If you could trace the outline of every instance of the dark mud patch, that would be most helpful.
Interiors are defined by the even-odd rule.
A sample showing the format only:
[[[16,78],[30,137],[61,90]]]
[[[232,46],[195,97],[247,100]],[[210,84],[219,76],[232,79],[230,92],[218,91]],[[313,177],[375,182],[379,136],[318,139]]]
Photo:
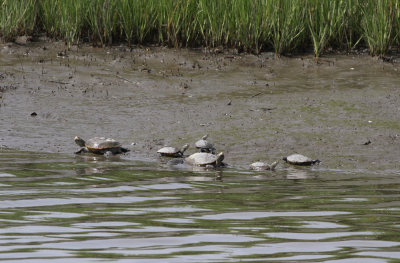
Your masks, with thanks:
[[[181,50],[158,48],[129,49],[123,46],[104,49],[89,47],[81,47],[65,52],[65,44],[41,42],[24,45],[6,44],[0,47],[0,97],[0,145],[21,150],[53,152],[72,154],[77,148],[73,141],[75,134],[85,138],[96,136],[114,137],[133,150],[125,158],[157,159],[156,150],[164,144],[180,146],[187,142],[192,144],[189,153],[194,151],[194,142],[208,132],[218,151],[226,152],[226,161],[234,166],[247,168],[248,163],[258,160],[273,161],[291,153],[298,152],[323,161],[319,167],[330,169],[398,169],[398,158],[400,151],[400,88],[399,64],[381,62],[366,55],[354,56],[335,55],[323,58],[316,63],[311,56],[275,59],[269,52],[259,56],[230,53],[213,54],[198,50]]]

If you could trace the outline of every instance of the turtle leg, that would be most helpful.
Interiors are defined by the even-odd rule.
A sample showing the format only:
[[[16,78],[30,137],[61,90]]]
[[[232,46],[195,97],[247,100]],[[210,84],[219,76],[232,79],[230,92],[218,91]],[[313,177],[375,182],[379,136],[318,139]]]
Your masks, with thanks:
[[[211,164],[208,164],[203,167],[206,169],[212,169],[216,168],[216,166]]]
[[[121,153],[125,153],[131,151],[129,149],[121,147],[120,150]]]
[[[79,154],[88,152],[88,151],[86,147],[82,147],[79,151],[75,152],[75,154]]]
[[[105,151],[104,154],[105,157],[110,157],[114,155],[113,151]]]

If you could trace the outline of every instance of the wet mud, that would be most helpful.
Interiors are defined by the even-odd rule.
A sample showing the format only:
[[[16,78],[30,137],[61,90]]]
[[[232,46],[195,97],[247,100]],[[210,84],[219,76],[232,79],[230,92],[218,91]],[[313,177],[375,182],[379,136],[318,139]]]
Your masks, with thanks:
[[[119,46],[104,49],[87,46],[74,47],[67,52],[63,43],[42,41],[23,43],[8,43],[0,45],[0,144],[2,148],[71,154],[79,148],[72,139],[77,135],[83,138],[98,136],[113,137],[132,150],[120,158],[158,161],[156,150],[165,145],[180,147],[186,143],[192,144],[186,153],[195,152],[194,142],[207,133],[217,149],[225,153],[225,161],[232,166],[246,169],[250,163],[259,160],[272,162],[292,153],[300,153],[322,161],[319,167],[329,169],[377,169],[397,170],[400,150],[400,85],[399,64],[383,62],[367,55],[328,55],[316,62],[311,55],[275,59],[272,53],[264,53],[259,55],[239,54],[231,50],[216,53],[208,50],[169,49],[160,47],[134,48]]]

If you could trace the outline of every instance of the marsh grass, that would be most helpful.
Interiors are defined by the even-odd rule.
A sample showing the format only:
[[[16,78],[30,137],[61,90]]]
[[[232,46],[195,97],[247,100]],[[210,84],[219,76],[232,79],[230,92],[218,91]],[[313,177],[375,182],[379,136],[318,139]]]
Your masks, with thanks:
[[[129,44],[156,44],[177,47],[224,47],[258,53],[262,51],[273,50],[277,56],[291,52],[307,49],[312,46],[316,57],[321,56],[329,47],[349,50],[358,47],[368,46],[372,55],[384,56],[393,45],[399,45],[400,15],[400,0],[251,0],[79,0],[0,0],[0,33],[3,40],[11,40],[19,35],[43,32],[54,38],[64,39],[69,46],[86,39],[96,45],[110,45],[116,42],[125,41]]]
[[[2,0],[0,3],[0,34],[6,41],[11,40],[20,35],[28,35],[33,33],[34,27],[36,23],[37,11],[36,0],[21,0],[17,1],[13,0]]]
[[[197,12],[197,1],[191,0],[168,0],[163,4],[161,0],[159,6],[160,10],[164,9],[168,12],[162,11],[161,13],[165,15],[161,17],[158,24],[165,25],[167,30],[166,34],[167,38],[166,39],[169,44],[177,47],[186,46],[190,43],[194,42],[196,38],[197,32],[196,14]]]
[[[111,0],[88,0],[87,5],[87,12],[86,19],[89,29],[89,39],[94,43],[99,43],[103,46],[112,44],[113,36],[118,36],[119,27],[120,23],[120,18],[116,11],[117,1]]]
[[[362,14],[360,8],[360,2],[365,0],[346,0],[346,7],[343,19],[343,24],[338,30],[337,35],[334,36],[331,43],[333,47],[344,49],[348,51],[352,50],[359,44],[362,39],[361,20]]]
[[[304,1],[300,0],[293,0],[291,1],[267,1],[266,12],[266,18],[270,33],[270,39],[276,55],[279,55],[296,49],[300,43],[304,41],[306,25],[305,20],[306,10],[304,7]]]
[[[232,3],[227,0],[217,1],[199,0],[198,5],[197,22],[199,26],[199,31],[205,45],[208,46],[215,47],[221,45],[227,45],[231,36],[228,30],[229,17],[230,15],[229,11]]]
[[[69,47],[71,44],[79,42],[82,31],[85,24],[84,17],[85,19],[85,11],[87,6],[87,2],[83,1],[67,0],[40,0],[41,16],[41,20],[43,29],[51,36],[57,38],[63,38],[66,42]]]
[[[335,0],[323,1],[315,0],[311,0],[307,2],[309,4],[307,8],[308,11],[307,18],[308,16],[307,23],[313,44],[315,57],[319,57],[326,47],[330,41],[332,41],[338,34],[345,25],[345,17],[347,8],[346,1],[342,0]]]
[[[269,38],[269,31],[267,26],[267,22],[265,10],[265,1],[259,0],[249,1],[244,0],[240,1],[232,1],[231,16],[228,21],[229,21],[227,30],[232,33],[230,41],[231,45],[247,51],[254,51],[258,54],[268,42],[264,41]]]
[[[362,18],[361,22],[363,34],[362,34],[365,41],[368,45],[371,54],[380,56],[387,53],[392,41],[394,40],[394,36],[398,34],[394,29],[395,14],[399,11],[394,9],[397,8],[398,1],[388,0],[366,0],[361,7],[362,14]]]
[[[139,0],[135,1],[129,0],[121,0],[117,2],[116,9],[118,13],[120,19],[119,24],[120,22],[121,29],[129,45],[133,44],[131,43],[143,44],[145,40],[151,41],[151,39],[148,39],[150,33],[154,30],[155,10],[153,0]]]

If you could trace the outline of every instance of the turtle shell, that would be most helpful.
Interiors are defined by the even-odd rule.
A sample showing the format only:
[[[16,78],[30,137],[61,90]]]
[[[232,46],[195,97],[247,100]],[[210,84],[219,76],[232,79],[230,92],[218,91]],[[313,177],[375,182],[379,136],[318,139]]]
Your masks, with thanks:
[[[270,165],[264,162],[255,162],[251,164],[250,167],[253,170],[268,170],[270,169]]]
[[[318,160],[314,160],[306,156],[299,154],[294,154],[290,155],[283,159],[290,164],[303,165],[311,165],[317,162],[319,162]]]
[[[156,152],[163,156],[167,156],[174,157],[178,155],[179,156],[181,152],[179,151],[181,150],[174,147],[164,147],[160,149]]]
[[[207,134],[202,137],[203,138],[199,140],[195,143],[195,147],[199,149],[211,149],[213,148],[213,144],[212,144],[206,140],[208,138],[208,134]]]
[[[212,153],[198,152],[200,153],[195,153],[184,159],[189,164],[193,165],[198,166],[215,165],[218,158],[218,155],[210,154]],[[222,158],[221,162],[223,160],[223,156]]]
[[[97,152],[115,148],[119,148],[121,147],[121,143],[111,138],[99,137],[95,137],[86,141],[85,145],[88,149],[89,150],[93,152]]]
[[[164,147],[158,150],[157,153],[168,154],[175,154],[179,152],[179,149],[178,149],[174,147],[170,147],[166,146],[168,147]]]
[[[265,162],[257,161],[259,162],[255,162],[250,165],[250,169],[258,171],[267,170],[274,170],[278,163],[279,162],[274,162],[271,164],[269,164]]]
[[[200,139],[202,140],[198,140],[195,144],[196,148],[213,148],[213,144],[209,142],[206,140]]]
[[[158,153],[162,156],[175,157],[182,157],[184,152],[189,148],[189,144],[185,144],[181,149],[179,149],[175,147],[166,146],[158,150],[157,153]]]

